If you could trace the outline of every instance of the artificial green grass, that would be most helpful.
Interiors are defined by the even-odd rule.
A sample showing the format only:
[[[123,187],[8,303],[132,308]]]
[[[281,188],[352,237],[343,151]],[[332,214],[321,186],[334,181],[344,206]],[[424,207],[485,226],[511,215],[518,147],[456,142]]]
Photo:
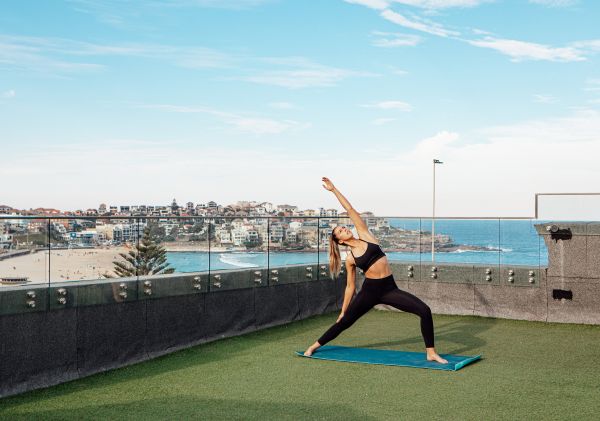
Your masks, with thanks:
[[[484,318],[434,315],[437,352],[466,355],[483,354],[482,360],[455,372],[323,361],[297,357],[293,351],[306,348],[336,320],[338,314],[334,313],[237,337],[202,345],[146,362],[53,387],[0,400],[0,419],[186,419],[259,420],[337,419],[341,420],[408,419],[472,420],[513,419],[598,419],[600,415],[600,366],[599,361],[600,326],[552,324]],[[418,318],[410,314],[372,310],[330,344],[423,352]]]

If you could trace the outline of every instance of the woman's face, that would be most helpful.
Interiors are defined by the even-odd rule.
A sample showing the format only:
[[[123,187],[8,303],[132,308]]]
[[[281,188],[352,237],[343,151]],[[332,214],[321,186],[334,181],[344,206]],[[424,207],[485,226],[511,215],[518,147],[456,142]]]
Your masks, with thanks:
[[[340,242],[346,241],[354,237],[352,233],[347,227],[343,226],[336,226],[333,231],[335,238],[337,238],[339,243]]]

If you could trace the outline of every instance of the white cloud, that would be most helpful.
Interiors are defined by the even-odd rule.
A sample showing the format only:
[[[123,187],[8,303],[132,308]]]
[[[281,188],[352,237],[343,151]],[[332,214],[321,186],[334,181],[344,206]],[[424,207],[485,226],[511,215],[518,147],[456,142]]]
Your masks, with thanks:
[[[98,21],[115,27],[129,29],[139,28],[148,29],[147,23],[139,24],[148,15],[160,16],[165,9],[182,8],[215,8],[235,10],[246,10],[272,1],[274,0],[155,0],[142,2],[135,0],[67,0],[75,11],[95,16]]]
[[[600,51],[600,39],[595,39],[591,40],[588,40],[578,41],[571,43],[571,47],[572,46],[576,48],[588,49],[593,52],[596,52]]]
[[[382,125],[390,123],[397,120],[396,118],[378,118],[374,120],[373,119],[372,124],[377,125]]]
[[[109,56],[132,57],[164,61],[176,66],[191,68],[207,68],[226,67],[230,65],[234,59],[227,55],[211,49],[197,46],[183,47],[155,44],[124,43],[118,44],[97,44],[77,41],[61,38],[49,38],[5,35],[0,35],[0,66],[39,71],[69,72],[85,70],[97,70],[105,68],[104,64],[83,62],[80,57],[105,57]]]
[[[391,67],[391,72],[396,75],[403,76],[407,75],[409,72],[405,70],[393,67]]]
[[[64,57],[62,53],[56,54],[56,42],[51,39],[42,38],[0,35],[0,67],[13,67],[22,70],[21,69],[45,72],[68,72],[98,70],[103,68],[104,66],[97,64],[78,61],[74,61]]]
[[[387,101],[383,101],[374,103],[364,104],[363,103],[362,107],[369,108],[375,108],[383,110],[397,110],[407,112],[412,111],[413,107],[409,104],[405,102],[393,100],[389,100]]]
[[[422,140],[416,145],[409,155],[410,159],[423,160],[421,159],[432,161],[430,160],[436,157],[443,156],[447,151],[449,147],[459,139],[459,134],[455,132],[441,131],[430,137]]]
[[[533,101],[537,103],[550,104],[557,103],[558,99],[552,95],[542,94],[534,94],[533,97]]]
[[[442,9],[456,7],[474,7],[484,3],[488,3],[494,0],[390,0],[396,3],[428,9]]]
[[[394,4],[399,4],[407,6],[411,6],[430,10],[443,9],[457,7],[474,7],[484,3],[488,3],[495,0],[344,0],[345,2],[362,5],[377,10],[382,10],[390,8]]]
[[[484,36],[480,39],[461,39],[471,45],[483,48],[493,49],[510,57],[513,62],[529,60],[538,60],[564,62],[581,61],[587,60],[586,55],[600,51],[600,39],[578,41],[572,42],[564,47],[555,47],[537,43],[494,37],[491,32],[476,28],[471,28],[472,32],[477,35]],[[436,10],[454,7],[473,7],[485,3],[493,2],[495,0],[390,0],[386,2],[372,2],[368,0],[345,0],[349,2],[361,4],[381,11],[380,16],[387,20],[403,27],[442,37],[459,39],[460,32],[448,29],[439,23],[433,22],[414,14],[409,17],[392,10],[393,3],[425,9],[422,14],[436,14]],[[382,37],[375,40],[373,44],[380,47],[388,47],[414,45],[419,43],[421,39],[413,38],[383,36],[390,34],[378,33]],[[530,1],[553,6],[564,6],[574,4],[574,2],[565,0],[530,0]]]
[[[472,28],[472,32],[477,35],[492,35],[494,34],[488,31],[477,28]]]
[[[372,43],[374,46],[381,47],[392,47],[411,46],[415,46],[419,44],[422,40],[422,38],[416,35],[409,34],[395,33],[377,31],[373,31],[372,34],[375,38]]]
[[[565,7],[574,5],[578,3],[578,0],[529,0],[530,3],[538,4],[546,6],[555,7]]]
[[[266,58],[259,60],[268,65],[282,67],[282,70],[273,70],[265,71],[252,75],[238,78],[238,79],[260,84],[274,85],[291,89],[298,89],[314,87],[329,87],[334,86],[343,80],[352,77],[368,77],[377,76],[371,73],[362,72],[318,64],[304,57],[285,57],[283,58]]]
[[[225,112],[206,107],[193,107],[165,104],[158,104],[154,105],[139,105],[138,108],[153,109],[177,113],[204,114],[213,116],[223,123],[233,128],[235,131],[257,135],[263,135],[278,134],[289,131],[296,130],[302,130],[310,127],[310,123],[301,123],[291,120],[279,120],[262,117],[248,116],[236,113]]]
[[[4,92],[0,95],[0,97],[7,99],[10,99],[15,97],[16,95],[16,91],[12,89]]]
[[[534,142],[554,148],[552,144],[564,144],[582,142],[588,142],[597,143],[597,147],[600,147],[600,112],[585,109],[576,111],[571,115],[567,117],[528,121],[512,125],[492,127],[479,131],[491,141],[497,143],[508,142],[515,145],[520,142],[529,143]],[[568,154],[573,156],[572,151]],[[560,159],[564,159],[563,155]]]
[[[389,2],[384,0],[343,0],[348,3],[362,5],[373,9],[380,10],[386,9],[389,5]]]
[[[581,50],[574,47],[564,47],[558,48],[540,44],[516,40],[493,38],[495,37],[486,37],[482,40],[467,40],[468,43],[477,47],[493,49],[511,57],[511,61],[516,62],[527,60],[538,60],[563,62],[578,61],[584,61],[586,58]]]
[[[585,91],[592,92],[600,92],[600,78],[591,78],[587,80],[586,81],[586,85],[584,89]]]
[[[178,6],[179,7],[200,7],[213,8],[236,9],[245,9],[262,5],[274,1],[272,0],[169,0],[167,1],[163,0],[158,3],[168,7]],[[138,3],[134,1],[133,3]]]
[[[415,30],[443,37],[447,37],[453,35],[459,35],[458,32],[445,29],[442,25],[436,23],[423,20],[417,17],[413,17],[412,20],[394,11],[388,9],[381,12],[381,16],[387,20],[401,26]]]

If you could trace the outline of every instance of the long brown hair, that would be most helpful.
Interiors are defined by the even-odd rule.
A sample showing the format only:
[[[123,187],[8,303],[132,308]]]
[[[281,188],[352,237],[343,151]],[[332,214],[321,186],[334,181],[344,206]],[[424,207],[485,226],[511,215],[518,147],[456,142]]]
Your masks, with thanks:
[[[331,278],[334,279],[338,277],[341,270],[342,263],[341,258],[338,239],[335,237],[334,232],[335,227],[331,232],[329,244],[329,269]]]

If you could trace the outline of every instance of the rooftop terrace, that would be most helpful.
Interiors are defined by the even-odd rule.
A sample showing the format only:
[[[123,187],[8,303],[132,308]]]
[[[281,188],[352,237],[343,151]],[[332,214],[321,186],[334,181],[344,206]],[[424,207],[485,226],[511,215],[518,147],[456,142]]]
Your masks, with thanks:
[[[597,419],[599,408],[600,367],[597,363],[597,345],[600,340],[600,326],[559,324],[472,317],[434,315],[437,347],[441,353],[468,354],[483,354],[483,360],[455,372],[320,361],[296,357],[293,351],[303,349],[335,321],[336,314],[332,313],[285,325],[197,346],[149,361],[48,388],[0,400],[0,418],[7,419],[245,419],[443,419],[447,420],[494,419]],[[335,344],[385,349],[423,351],[417,319],[411,314],[372,310],[337,339]]]

